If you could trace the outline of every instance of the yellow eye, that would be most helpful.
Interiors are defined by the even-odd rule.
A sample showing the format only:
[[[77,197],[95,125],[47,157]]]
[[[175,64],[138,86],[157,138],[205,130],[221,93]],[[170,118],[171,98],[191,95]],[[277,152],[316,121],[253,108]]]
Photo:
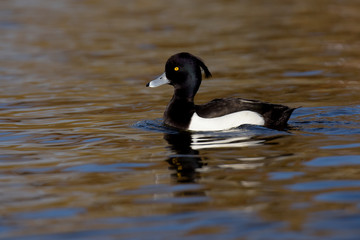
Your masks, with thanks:
[[[179,70],[179,67],[175,67],[174,70],[177,71]]]

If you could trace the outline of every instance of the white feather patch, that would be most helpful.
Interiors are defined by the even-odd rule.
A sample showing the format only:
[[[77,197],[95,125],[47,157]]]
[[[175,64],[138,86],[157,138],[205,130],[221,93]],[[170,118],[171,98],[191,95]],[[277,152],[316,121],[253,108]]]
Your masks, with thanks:
[[[265,122],[263,117],[259,114],[255,112],[251,111],[241,111],[219,117],[211,118],[203,118],[198,116],[196,112],[193,115],[189,126],[189,130],[196,131],[219,131],[228,129],[240,126],[245,124],[258,125],[264,125]]]

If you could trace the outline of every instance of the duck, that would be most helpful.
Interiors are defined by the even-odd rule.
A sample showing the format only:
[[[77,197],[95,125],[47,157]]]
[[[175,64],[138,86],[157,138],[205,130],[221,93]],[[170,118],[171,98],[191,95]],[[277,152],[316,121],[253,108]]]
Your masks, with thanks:
[[[206,79],[212,76],[203,60],[187,52],[181,52],[170,57],[165,64],[165,72],[155,79],[149,82],[146,86],[152,88],[167,84],[171,85],[174,89],[174,93],[164,112],[163,120],[164,124],[170,127],[186,131],[221,131],[239,127],[243,125],[257,125],[269,128],[282,130],[288,127],[287,123],[291,115],[296,108],[292,108],[281,104],[274,104],[257,100],[252,100],[232,97],[215,99],[205,104],[197,105],[194,102],[194,98],[198,91],[202,81],[202,75],[201,68]]]

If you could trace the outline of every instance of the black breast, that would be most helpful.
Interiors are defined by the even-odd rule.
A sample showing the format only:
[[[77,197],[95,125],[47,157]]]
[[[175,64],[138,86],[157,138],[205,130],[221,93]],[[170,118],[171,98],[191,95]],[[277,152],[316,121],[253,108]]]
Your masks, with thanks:
[[[190,123],[191,119],[192,116],[195,110],[194,108],[194,104],[192,101],[182,100],[176,100],[173,98],[168,105],[164,113],[164,123],[169,126],[185,130],[186,129],[187,129]]]

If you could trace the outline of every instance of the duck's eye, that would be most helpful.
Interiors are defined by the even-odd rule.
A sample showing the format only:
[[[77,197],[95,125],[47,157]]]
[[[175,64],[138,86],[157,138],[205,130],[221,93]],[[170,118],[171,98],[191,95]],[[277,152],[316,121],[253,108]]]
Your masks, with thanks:
[[[179,70],[179,67],[175,67],[174,70],[177,71]]]

